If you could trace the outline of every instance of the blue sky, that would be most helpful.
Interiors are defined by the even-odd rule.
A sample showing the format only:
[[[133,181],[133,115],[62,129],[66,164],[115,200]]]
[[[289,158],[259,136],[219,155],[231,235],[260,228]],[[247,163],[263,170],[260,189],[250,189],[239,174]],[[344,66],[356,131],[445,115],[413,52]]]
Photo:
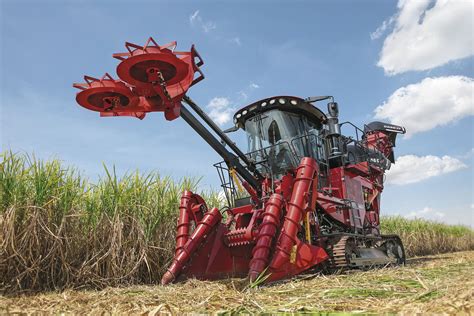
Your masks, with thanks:
[[[473,225],[473,139],[474,131],[472,1],[357,1],[319,1],[273,2],[233,1],[229,2],[203,1],[198,3],[182,1],[35,1],[1,0],[1,49],[1,148],[32,153],[41,158],[57,157],[69,165],[75,165],[93,180],[103,173],[102,163],[115,166],[120,174],[137,169],[143,171],[158,170],[163,174],[178,178],[186,175],[203,176],[202,188],[218,188],[218,178],[212,164],[220,159],[182,120],[166,121],[161,113],[152,113],[142,121],[130,118],[103,118],[76,105],[72,82],[80,82],[84,74],[98,77],[108,72],[114,75],[117,62],[111,54],[124,51],[124,41],[143,44],[150,35],[161,44],[177,39],[179,50],[187,50],[194,43],[204,60],[205,80],[190,89],[188,95],[228,128],[228,113],[258,99],[274,95],[334,95],[340,106],[341,118],[359,125],[378,119],[406,126],[410,135],[400,139],[395,150],[400,160],[388,176],[382,199],[383,214],[424,217],[446,222]],[[243,134],[234,133],[232,137],[245,148]]]

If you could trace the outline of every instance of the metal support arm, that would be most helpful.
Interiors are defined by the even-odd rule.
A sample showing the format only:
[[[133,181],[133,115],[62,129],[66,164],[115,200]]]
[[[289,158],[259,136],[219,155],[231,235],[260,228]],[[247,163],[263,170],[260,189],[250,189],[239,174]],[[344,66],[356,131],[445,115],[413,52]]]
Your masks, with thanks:
[[[255,164],[251,161],[248,158],[235,144],[215,123],[192,99],[187,96],[184,96],[183,99],[201,118],[206,124],[210,126],[213,131],[220,137],[222,141],[230,147],[234,153],[236,153],[239,158],[244,162],[249,170],[261,181],[264,177],[256,169]]]
[[[222,157],[229,167],[234,168],[242,178],[258,192],[262,192],[259,183],[259,182],[249,171],[246,167],[241,164],[238,157],[232,153],[227,150],[214,135],[210,133],[208,129],[183,105],[181,107],[181,116],[203,139]],[[215,125],[209,117],[208,119]],[[185,102],[189,104],[187,99]],[[199,108],[195,103],[194,105]],[[205,122],[210,125],[209,122]],[[217,126],[214,127],[218,128]]]

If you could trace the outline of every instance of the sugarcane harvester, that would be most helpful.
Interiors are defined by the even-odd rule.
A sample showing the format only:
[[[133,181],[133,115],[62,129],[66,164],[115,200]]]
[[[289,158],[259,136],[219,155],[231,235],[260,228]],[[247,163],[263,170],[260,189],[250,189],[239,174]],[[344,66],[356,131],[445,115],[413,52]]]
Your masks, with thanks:
[[[142,46],[126,42],[126,52],[113,54],[120,62],[117,67],[118,80],[107,74],[100,78],[85,76],[85,83],[72,85],[80,90],[75,98],[82,107],[99,112],[101,116],[130,116],[142,119],[150,112],[163,112],[168,121],[181,117],[224,159],[216,165],[226,203],[224,208],[209,208],[202,197],[190,191],[183,192],[180,202],[174,258],[162,279],[162,285],[192,277],[210,280],[232,277],[248,277],[252,282],[264,275],[267,282],[289,278],[314,269],[336,269],[361,268],[405,263],[405,254],[402,242],[397,235],[382,235],[380,229],[380,202],[385,172],[395,160],[393,150],[397,134],[406,133],[403,127],[380,122],[372,122],[359,129],[349,122],[339,123],[338,105],[331,96],[301,98],[293,96],[273,96],[253,103],[236,112],[233,118],[234,127],[223,132],[187,94],[187,90],[205,77],[200,69],[204,62],[194,47],[184,52],[175,51],[176,42],[160,46],[151,38]],[[226,134],[240,129],[246,132],[249,151],[243,152]],[[328,101],[326,115],[314,103]],[[352,136],[342,135],[342,128],[349,128]]]

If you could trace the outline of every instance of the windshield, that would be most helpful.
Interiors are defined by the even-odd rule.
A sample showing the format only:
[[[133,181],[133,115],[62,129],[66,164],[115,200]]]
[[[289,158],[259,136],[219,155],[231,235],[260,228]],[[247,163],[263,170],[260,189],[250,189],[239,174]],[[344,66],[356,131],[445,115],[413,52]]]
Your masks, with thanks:
[[[267,163],[259,167],[261,172],[265,174],[271,173],[275,175],[280,175],[286,172],[288,169],[296,167],[301,157],[309,157],[317,158],[317,148],[310,143],[309,135],[318,136],[317,126],[302,115],[275,109],[259,114],[245,122],[245,130],[247,134],[248,144],[248,150],[252,159],[258,163],[266,159]]]
[[[248,144],[248,151],[250,152],[264,148],[285,141],[290,142],[295,137],[302,136],[312,130],[316,131],[316,126],[301,115],[279,110],[272,110],[258,115],[250,119],[245,122],[245,131],[247,132]]]

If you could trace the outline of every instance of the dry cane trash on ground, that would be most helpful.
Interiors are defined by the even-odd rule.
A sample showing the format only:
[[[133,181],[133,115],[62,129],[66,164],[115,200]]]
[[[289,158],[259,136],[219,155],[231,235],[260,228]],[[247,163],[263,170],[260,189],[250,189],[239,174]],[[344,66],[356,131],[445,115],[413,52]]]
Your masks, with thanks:
[[[236,313],[284,313],[301,312],[326,313],[330,312],[377,313],[395,313],[409,315],[419,313],[468,315],[474,313],[474,251],[469,251],[409,259],[407,266],[363,271],[352,271],[337,275],[307,275],[298,280],[294,280],[257,288],[249,288],[244,280],[235,279],[212,282],[192,280],[183,283],[166,286],[136,286],[116,288],[109,288],[99,291],[68,290],[61,293],[46,293],[29,296],[9,297],[0,297],[0,313],[127,314],[157,315],[162,314],[181,315],[187,313],[231,314]]]

